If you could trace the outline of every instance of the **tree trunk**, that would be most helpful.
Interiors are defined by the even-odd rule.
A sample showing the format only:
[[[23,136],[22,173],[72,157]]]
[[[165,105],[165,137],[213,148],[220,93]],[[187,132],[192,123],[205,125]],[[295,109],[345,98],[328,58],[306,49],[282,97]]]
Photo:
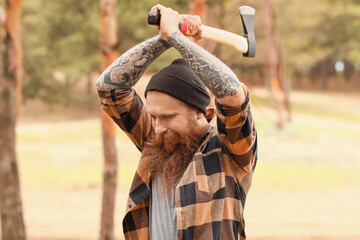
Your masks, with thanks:
[[[278,70],[280,50],[280,39],[278,30],[274,22],[274,15],[273,6],[271,0],[262,0],[261,2],[264,15],[263,21],[264,23],[264,30],[267,52],[267,64],[269,73],[271,90],[275,103],[275,108],[278,114],[277,126],[280,130],[283,126],[283,103],[284,95],[281,89]]]
[[[25,229],[22,211],[22,204],[20,190],[20,186],[15,147],[16,143],[15,137],[15,124],[21,98],[22,76],[23,76],[22,61],[21,26],[21,16],[22,0],[6,0],[6,15],[7,17],[5,26],[6,32],[5,42],[6,46],[4,61],[1,67],[0,80],[0,200],[1,222],[1,231],[2,239],[11,240],[21,240],[26,239]]]
[[[90,113],[93,109],[92,93],[92,89],[93,83],[91,74],[90,73],[87,77],[87,85],[86,89],[87,99],[87,108]]]
[[[114,239],[114,216],[116,193],[117,167],[117,152],[115,144],[115,127],[113,121],[103,110],[101,114],[102,125],[104,157],[103,188],[102,206],[100,240],[110,240]],[[102,72],[114,61],[118,55],[116,48],[117,43],[115,11],[117,0],[100,0],[99,11],[100,9],[100,46],[102,54]]]
[[[193,15],[197,15],[200,16],[203,25],[206,21],[206,0],[189,0],[188,2],[189,10],[189,14]],[[203,40],[201,40],[197,42],[198,45],[203,46]]]
[[[328,60],[327,59],[323,60],[320,64],[320,74],[321,86],[322,90],[327,90],[327,68]]]
[[[189,4],[188,2],[189,8],[189,14],[194,15],[199,15],[201,18],[203,23],[205,22],[206,12],[206,0],[189,0]]]
[[[285,115],[287,116],[283,117],[288,121],[291,121],[292,117],[292,111],[290,101],[290,85],[288,80],[287,73],[286,65],[283,59],[283,56],[280,51],[279,55],[279,59],[278,68],[279,78],[280,88],[283,94],[283,99],[285,110]]]

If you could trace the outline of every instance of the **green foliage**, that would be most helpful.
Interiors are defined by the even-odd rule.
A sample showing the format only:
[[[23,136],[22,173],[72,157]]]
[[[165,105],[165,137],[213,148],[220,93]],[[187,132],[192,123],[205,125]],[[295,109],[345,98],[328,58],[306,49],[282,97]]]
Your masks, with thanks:
[[[39,98],[49,103],[68,103],[69,88],[77,83],[82,75],[90,75],[90,73],[100,71],[101,58],[98,47],[99,35],[99,0],[67,0],[59,1],[34,0],[24,1],[23,10],[23,37],[25,78],[23,88],[24,99]],[[148,38],[157,34],[156,28],[147,24],[147,15],[154,3],[150,1],[119,0],[117,6],[117,15],[119,50],[121,54],[134,45]],[[163,67],[168,58],[174,58],[178,56],[176,52],[170,51],[153,65],[151,70],[155,71]],[[159,2],[165,5],[170,5],[177,9],[182,9],[186,7],[183,1],[172,0]],[[55,71],[63,73],[64,77],[59,79],[54,76]]]
[[[45,101],[50,102],[61,102],[63,98],[66,85],[76,83],[81,75],[87,74],[100,66],[100,57],[98,51],[98,27],[99,23],[98,8],[98,1],[94,0],[78,0],[74,1],[70,0],[58,1],[33,0],[31,1],[24,1],[23,18],[24,71],[25,69],[25,75],[23,92],[25,100],[31,98],[40,98]],[[64,72],[66,81],[54,77],[54,71]]]
[[[277,23],[280,29],[283,50],[287,60],[293,67],[301,69],[303,67],[312,67],[320,61],[324,59],[329,59],[333,61],[341,60],[355,63],[360,62],[360,32],[356,30],[360,28],[360,6],[359,1],[353,0],[334,0],[312,1],[308,0],[300,1],[295,1],[275,0],[276,5]]]
[[[23,2],[23,37],[25,78],[23,88],[24,100],[32,98],[39,98],[49,103],[64,103],[68,94],[69,88],[77,83],[82,75],[89,75],[93,72],[99,72],[101,60],[98,44],[99,38],[99,0],[66,0],[60,1],[32,0]],[[355,64],[360,62],[360,1],[356,0],[291,1],[279,0],[273,0],[276,12],[276,22],[280,30],[282,51],[290,68],[300,71],[311,68],[325,59],[333,61],[342,60]],[[226,46],[218,44],[212,52],[230,66],[243,66],[247,68],[256,69],[264,63],[265,47],[263,32],[263,22],[262,10],[259,2],[247,0],[226,0],[222,1],[208,0],[206,24],[224,29],[243,35],[241,23],[237,7],[241,5],[249,5],[255,7],[256,11],[255,21],[257,44],[257,58],[244,60],[243,56]],[[116,8],[119,54],[123,53],[131,47],[157,34],[156,27],[147,25],[147,13],[155,3],[149,0],[119,0]],[[152,65],[149,71],[156,71],[168,64],[169,60],[181,56],[174,50],[169,50]],[[163,0],[158,3],[174,8],[181,13],[188,13],[188,1],[172,0]],[[59,72],[65,75],[61,78],[55,76],[54,72]],[[211,43],[205,41],[205,47],[211,48]]]
[[[155,5],[154,1],[150,1],[118,0],[117,11],[118,37],[120,49],[120,54],[123,53],[133,46],[157,34],[156,26],[151,26],[147,24],[147,15],[151,8]],[[168,51],[162,56],[150,67],[149,71],[157,71],[169,63],[169,59],[173,59],[180,56],[176,51],[172,50]],[[159,4],[163,4],[165,6],[170,6],[175,9],[180,13],[187,13],[187,1],[171,0],[162,1],[158,1]]]

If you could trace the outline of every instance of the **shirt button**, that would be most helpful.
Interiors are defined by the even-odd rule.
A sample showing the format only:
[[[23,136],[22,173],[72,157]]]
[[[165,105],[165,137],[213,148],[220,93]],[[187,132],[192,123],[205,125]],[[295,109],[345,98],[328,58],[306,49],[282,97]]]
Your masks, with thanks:
[[[128,208],[131,208],[131,204],[130,205],[129,203]]]

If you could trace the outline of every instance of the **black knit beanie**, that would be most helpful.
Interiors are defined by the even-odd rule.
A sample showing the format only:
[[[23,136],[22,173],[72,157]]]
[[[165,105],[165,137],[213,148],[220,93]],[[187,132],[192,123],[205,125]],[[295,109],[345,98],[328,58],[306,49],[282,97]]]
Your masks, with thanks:
[[[187,64],[184,59],[176,59],[168,66],[164,68],[152,76],[145,90],[145,99],[149,91],[157,91],[162,92],[168,94],[189,105],[201,111],[206,115],[206,108],[210,101],[210,97],[206,90],[204,85],[197,75],[195,73]]]

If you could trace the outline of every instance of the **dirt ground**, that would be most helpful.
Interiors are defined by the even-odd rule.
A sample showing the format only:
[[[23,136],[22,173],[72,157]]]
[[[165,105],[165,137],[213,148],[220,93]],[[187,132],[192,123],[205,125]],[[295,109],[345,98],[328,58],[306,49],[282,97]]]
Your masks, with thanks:
[[[360,94],[329,94],[301,92],[292,92],[292,100],[298,108],[294,108],[293,120],[281,133],[274,128],[276,116],[273,109],[266,106],[254,104],[253,113],[259,128],[260,161],[254,176],[254,183],[249,193],[245,209],[246,231],[249,240],[311,240],[319,239],[360,240],[360,121],[360,112],[354,110],[360,105]],[[89,121],[89,114],[79,111],[75,112],[79,118],[74,122],[68,120],[66,115],[72,115],[72,110],[42,114],[42,110],[36,110],[39,105],[29,105],[24,107],[18,128],[18,152],[22,184],[22,195],[27,236],[31,240],[98,240],[100,223],[102,154],[101,155],[100,126],[93,113]],[[119,185],[116,204],[115,233],[116,239],[122,239],[122,220],[134,165],[129,168],[123,161],[119,175],[128,175]],[[127,158],[138,159],[129,141],[123,143],[121,136],[117,141],[122,152]],[[266,97],[267,93],[264,89],[252,89],[253,96]],[[59,179],[62,174],[67,176],[66,179]],[[267,173],[275,170],[279,168],[279,172]],[[303,165],[312,168],[304,170]]]
[[[360,239],[360,190],[356,191],[344,189],[335,191],[314,192],[296,191],[292,192],[280,190],[252,189],[249,194],[245,212],[247,233],[248,239],[260,240],[271,239],[325,239],[346,239],[351,240]],[[100,216],[101,191],[100,187],[85,188],[41,187],[24,187],[23,192],[25,218],[29,240],[87,240],[98,239]],[[115,233],[116,239],[122,239],[121,223],[127,195],[119,193],[117,197],[117,206],[115,222],[116,226]]]

